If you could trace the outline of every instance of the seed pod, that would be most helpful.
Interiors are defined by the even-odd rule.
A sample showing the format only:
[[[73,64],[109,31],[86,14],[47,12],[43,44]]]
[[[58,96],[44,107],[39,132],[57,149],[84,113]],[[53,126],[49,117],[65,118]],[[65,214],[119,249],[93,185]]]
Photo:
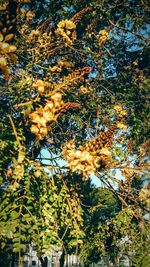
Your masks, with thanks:
[[[3,41],[0,45],[1,50],[3,50],[3,52],[8,53],[9,51],[9,49],[10,45],[8,43],[4,42]]]
[[[6,27],[2,29],[2,32],[5,33],[7,32],[7,28]]]
[[[0,57],[0,66],[4,67],[5,66],[7,65],[7,61],[6,58],[2,57]]]
[[[11,40],[14,36],[14,34],[9,34],[5,36],[5,41],[7,41]]]

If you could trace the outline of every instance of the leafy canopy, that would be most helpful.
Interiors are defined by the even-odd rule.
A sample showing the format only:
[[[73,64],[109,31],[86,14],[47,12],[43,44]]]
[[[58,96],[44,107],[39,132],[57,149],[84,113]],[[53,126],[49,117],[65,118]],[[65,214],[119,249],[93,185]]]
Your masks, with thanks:
[[[148,104],[149,74],[148,70],[149,56],[148,32],[149,28],[148,15],[148,1],[64,1],[24,1],[2,1],[0,7],[1,11],[0,36],[0,68],[1,72],[0,105],[0,141],[0,184],[1,202],[0,206],[2,247],[11,241],[14,252],[22,253],[28,244],[35,244],[39,257],[49,253],[59,247],[69,251],[79,250],[83,247],[81,254],[85,260],[90,262],[92,253],[96,247],[95,262],[102,255],[110,252],[114,261],[119,240],[128,236],[132,242],[120,250],[129,251],[135,251],[132,261],[141,264],[141,255],[137,259],[147,234],[147,222],[143,216],[149,209],[149,188],[143,189],[138,185],[147,174],[149,141],[148,136]],[[107,189],[96,190],[87,182],[93,173],[97,176]],[[83,204],[82,200],[87,201],[87,192],[93,196],[89,198],[89,205],[99,207],[89,211]],[[124,180],[120,182],[116,175],[119,170]],[[138,240],[139,247],[134,246]],[[96,194],[95,199],[92,192]]]

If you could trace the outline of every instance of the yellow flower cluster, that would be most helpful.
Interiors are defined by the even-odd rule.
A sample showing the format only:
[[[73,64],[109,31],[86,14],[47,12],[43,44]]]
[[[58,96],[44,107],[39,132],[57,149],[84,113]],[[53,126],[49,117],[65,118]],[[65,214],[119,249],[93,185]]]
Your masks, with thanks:
[[[118,122],[117,125],[118,128],[124,131],[128,130],[127,129],[127,125],[126,124],[122,122]]]
[[[98,136],[91,140],[86,142],[84,146],[79,146],[79,149],[76,149],[75,146],[74,141],[72,140],[68,142],[63,146],[61,155],[65,158],[64,159],[68,161],[69,169],[73,172],[77,171],[78,173],[82,173],[82,174],[84,178],[88,178],[90,174],[95,172],[98,168],[99,169],[103,170],[113,165],[112,159],[112,155],[111,151],[110,151],[114,136],[114,134],[118,131],[116,123],[112,125],[104,132],[100,132]]]
[[[9,59],[10,59],[15,62],[16,62],[17,58],[17,57],[14,53],[16,50],[17,49],[15,45],[12,45],[8,43],[8,42],[15,36],[11,33],[4,36],[0,31],[0,69],[3,74],[5,78],[9,78],[8,77],[10,71],[7,65],[8,58]]]
[[[82,173],[84,178],[88,178],[91,173],[94,173],[99,166],[97,157],[93,155],[85,149],[80,149],[76,150],[73,142],[72,140],[68,142],[67,142],[65,146],[63,148],[61,155],[68,161],[68,165],[71,171],[74,172]]]
[[[43,94],[45,90],[45,87],[49,87],[50,85],[50,83],[39,79],[37,80],[33,83],[33,87],[37,88],[37,89],[39,93],[39,94]]]
[[[100,31],[97,37],[98,37],[99,46],[100,45],[104,45],[107,41],[109,38],[109,33],[105,30],[100,30]]]
[[[31,21],[35,16],[35,15],[34,11],[28,11],[24,8],[21,8],[20,10],[20,14],[22,18],[22,19],[26,19],[26,21]]]
[[[141,189],[139,196],[139,199],[146,204],[147,207],[150,208],[150,189],[146,188],[142,188],[144,189]]]
[[[101,162],[104,161],[110,161],[110,160],[112,157],[110,151],[106,148],[99,149],[99,151],[90,151],[89,144],[89,142],[85,144],[85,147],[81,146],[76,150],[72,139],[71,141],[67,142],[63,148],[61,155],[65,158],[68,162],[69,169],[73,172],[75,172],[82,173],[82,174],[84,178],[88,178],[92,172],[93,173],[96,172],[97,169],[100,168]]]
[[[127,116],[128,112],[127,110],[123,109],[122,105],[120,104],[116,104],[118,105],[115,105],[113,109],[114,109],[114,110],[120,119],[121,118]]]
[[[38,30],[32,30],[29,35],[26,36],[26,42],[30,43],[29,42],[31,43],[32,42],[34,41],[35,43],[35,38],[38,37],[39,37],[40,31]],[[38,41],[39,41],[39,40],[38,39]]]
[[[123,106],[121,104],[117,104],[113,107],[113,111],[114,110],[116,114],[119,119],[119,121],[117,123],[117,128],[122,129],[124,131],[128,130],[127,129],[127,125],[125,123],[125,119],[128,113],[128,110],[123,109]]]
[[[86,87],[82,85],[81,87],[80,85],[80,90],[79,90],[81,94],[88,94],[89,92],[89,91]]]
[[[71,45],[72,45],[76,38],[76,33],[75,31],[76,27],[75,23],[70,20],[66,20],[68,19],[64,20],[63,20],[58,23],[56,33],[61,36],[62,36],[63,39],[66,44]]]
[[[53,93],[50,100],[48,101],[47,102],[44,108],[39,108],[35,111],[30,114],[29,117],[31,120],[33,124],[32,125],[30,128],[31,132],[35,134],[38,140],[40,140],[45,136],[48,134],[48,122],[55,121],[57,120],[58,115],[57,113],[58,111],[61,107],[63,105],[62,94],[58,92],[54,92],[56,93]]]

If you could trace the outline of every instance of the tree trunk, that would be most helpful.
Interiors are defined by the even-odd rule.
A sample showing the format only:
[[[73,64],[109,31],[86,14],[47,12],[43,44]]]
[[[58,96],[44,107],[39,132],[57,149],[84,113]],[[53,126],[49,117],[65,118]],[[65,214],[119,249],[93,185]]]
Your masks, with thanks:
[[[60,261],[60,267],[64,267],[65,258],[65,254],[64,251],[63,251],[60,258],[59,263]]]
[[[42,267],[47,267],[48,262],[48,258],[46,257],[44,257],[44,260],[41,256],[40,260]]]
[[[15,265],[15,254],[16,253],[12,252],[12,258],[11,263],[11,267],[14,267]]]

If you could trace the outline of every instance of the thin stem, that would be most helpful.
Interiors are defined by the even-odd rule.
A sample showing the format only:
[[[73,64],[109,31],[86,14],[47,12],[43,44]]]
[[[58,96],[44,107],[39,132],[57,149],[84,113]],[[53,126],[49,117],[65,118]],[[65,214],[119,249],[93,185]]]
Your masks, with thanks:
[[[19,139],[16,128],[12,119],[11,115],[9,114],[8,116],[12,126],[14,134],[16,138],[19,148],[20,151],[22,148],[22,146]]]

